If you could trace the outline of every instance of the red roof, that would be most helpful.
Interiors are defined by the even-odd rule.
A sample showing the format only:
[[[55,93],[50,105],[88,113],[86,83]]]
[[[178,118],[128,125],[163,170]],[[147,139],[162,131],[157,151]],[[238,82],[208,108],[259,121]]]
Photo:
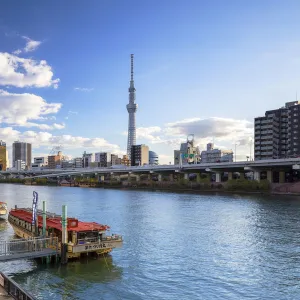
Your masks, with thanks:
[[[110,228],[109,227],[109,226],[93,222],[84,222],[78,221],[78,226],[76,227],[68,227],[68,231],[77,231],[75,232],[84,231],[105,231]],[[12,215],[20,219],[30,223],[32,222],[32,211],[31,211],[27,209],[17,208],[18,209],[13,209],[10,211],[10,215]],[[46,222],[47,228],[51,227],[57,229],[61,231],[62,230],[61,217],[62,216],[49,217],[49,214],[46,219]],[[41,215],[38,215],[38,226],[41,227],[43,226],[43,219]],[[68,218],[68,220],[78,220],[73,218],[72,218]]]

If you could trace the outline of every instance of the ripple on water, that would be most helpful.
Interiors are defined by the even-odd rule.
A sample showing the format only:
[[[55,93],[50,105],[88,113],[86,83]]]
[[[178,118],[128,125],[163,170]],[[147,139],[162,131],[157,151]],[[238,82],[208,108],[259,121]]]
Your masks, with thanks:
[[[68,214],[87,221],[96,221],[110,225],[112,233],[121,233],[124,238],[123,248],[114,250],[107,259],[89,260],[69,263],[66,267],[38,265],[33,261],[25,261],[2,263],[1,270],[10,274],[20,283],[40,299],[203,299],[207,300],[224,299],[236,300],[245,299],[300,299],[300,257],[299,253],[300,237],[300,198],[281,197],[200,195],[138,191],[22,186],[1,184],[0,197],[7,199],[9,207],[18,206],[31,206],[33,188],[39,192],[40,201],[47,200],[47,209],[60,214],[62,202],[68,205]],[[0,239],[6,240],[12,237],[12,231],[9,225],[0,223]]]

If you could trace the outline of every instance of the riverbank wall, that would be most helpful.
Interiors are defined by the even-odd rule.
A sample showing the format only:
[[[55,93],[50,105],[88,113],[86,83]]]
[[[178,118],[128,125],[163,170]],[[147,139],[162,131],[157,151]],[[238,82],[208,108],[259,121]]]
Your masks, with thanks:
[[[10,179],[1,180],[0,183],[10,183],[32,185],[59,186],[70,187],[101,188],[128,189],[151,190],[172,191],[177,192],[190,192],[199,193],[206,192],[243,193],[267,194],[278,193],[278,194],[285,193],[300,193],[300,184],[295,183],[279,184],[269,184],[268,180],[257,181],[242,179],[235,179],[220,183],[211,182],[205,181],[201,182],[184,180],[178,181],[104,181],[100,182],[90,181],[69,181],[65,180],[61,181],[48,180],[44,179],[28,180],[12,178]]]

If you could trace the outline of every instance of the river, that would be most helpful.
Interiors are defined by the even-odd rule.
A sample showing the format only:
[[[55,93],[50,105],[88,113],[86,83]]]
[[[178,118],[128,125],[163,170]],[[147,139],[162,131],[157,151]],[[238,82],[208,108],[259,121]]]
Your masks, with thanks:
[[[32,203],[32,190],[39,192],[39,209],[43,200],[47,200],[47,210],[61,214],[61,205],[67,204],[69,216],[75,216],[84,221],[93,221],[110,225],[112,233],[122,234],[124,241],[123,247],[112,251],[111,255],[106,258],[88,259],[70,263],[66,266],[54,265],[37,265],[36,261],[26,260],[0,263],[0,270],[7,273],[39,299],[204,299],[300,299],[300,197],[287,196],[231,195],[202,195],[166,192],[62,187],[32,186],[0,184],[0,200],[7,202],[9,207],[30,207]],[[0,239],[7,240],[13,238],[13,230],[7,222],[0,222]]]

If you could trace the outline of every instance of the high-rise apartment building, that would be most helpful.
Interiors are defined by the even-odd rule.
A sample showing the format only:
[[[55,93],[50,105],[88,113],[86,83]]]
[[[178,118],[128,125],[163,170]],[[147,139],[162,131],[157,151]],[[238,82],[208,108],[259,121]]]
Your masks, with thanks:
[[[31,168],[32,150],[32,145],[29,143],[22,142],[18,141],[15,141],[12,146],[12,153],[13,167],[16,167],[15,162],[20,160],[25,162],[25,167],[26,169],[30,169]]]
[[[284,107],[274,110],[266,111],[264,117],[257,117],[254,121],[254,134],[255,138],[254,147],[254,154],[255,160],[274,159],[278,158],[295,157],[300,156],[300,130],[299,126],[300,122],[300,102],[296,101],[286,103]]]
[[[131,166],[142,166],[146,164],[149,164],[149,147],[143,144],[141,145],[132,145],[131,150]]]
[[[6,171],[7,167],[7,156],[6,143],[1,140],[0,141],[0,171]]]

